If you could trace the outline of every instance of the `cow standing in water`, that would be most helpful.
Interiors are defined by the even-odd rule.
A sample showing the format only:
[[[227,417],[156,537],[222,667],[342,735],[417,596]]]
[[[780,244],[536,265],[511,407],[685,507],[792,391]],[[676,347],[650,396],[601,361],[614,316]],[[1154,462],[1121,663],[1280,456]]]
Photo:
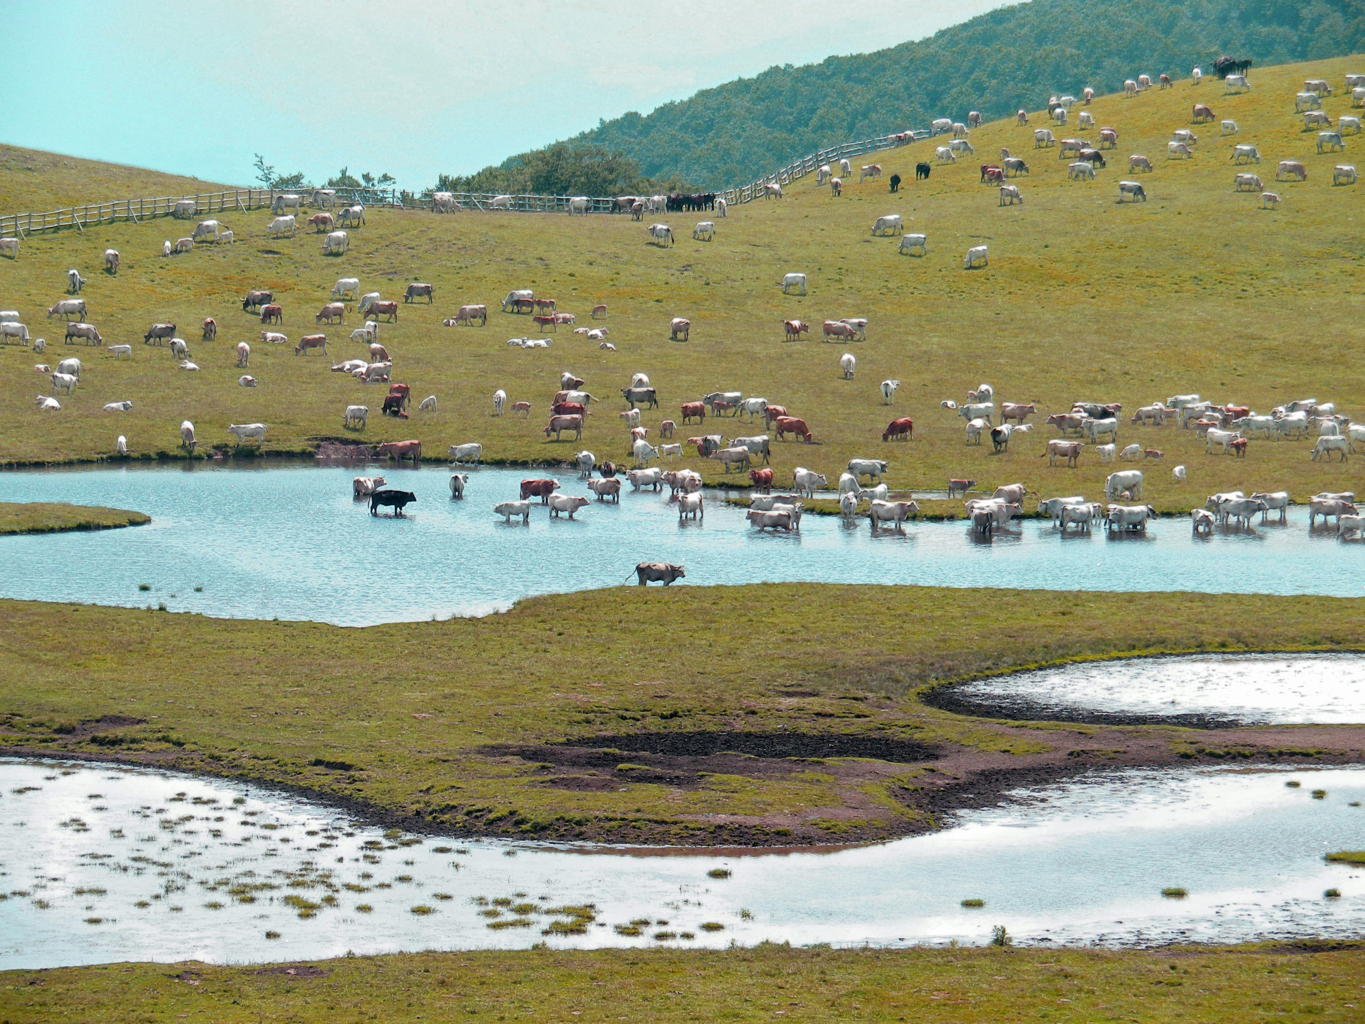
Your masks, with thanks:
[[[635,571],[638,577],[638,586],[645,586],[650,582],[662,582],[665,587],[675,580],[685,577],[684,566],[670,563],[653,563],[643,562],[638,564]]]
[[[404,506],[417,500],[414,493],[396,490],[379,490],[371,493],[371,516],[378,516],[378,509],[381,505],[393,507],[395,517],[404,517]]]

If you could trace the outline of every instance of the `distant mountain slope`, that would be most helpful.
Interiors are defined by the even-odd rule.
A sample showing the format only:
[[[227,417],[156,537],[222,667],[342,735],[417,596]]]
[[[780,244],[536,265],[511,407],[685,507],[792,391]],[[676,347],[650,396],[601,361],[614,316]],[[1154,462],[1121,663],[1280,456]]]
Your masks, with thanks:
[[[193,195],[198,192],[220,191],[232,187],[156,171],[4,145],[0,145],[0,215],[23,212],[44,212],[78,204],[94,203],[134,197]]]
[[[819,147],[926,123],[935,116],[962,118],[974,108],[991,121],[1021,108],[1040,109],[1050,92],[1077,92],[1088,84],[1101,93],[1121,90],[1124,79],[1145,73],[1186,77],[1197,62],[1206,68],[1221,53],[1251,58],[1260,66],[1344,55],[1365,50],[1365,4],[1352,0],[1035,0],[986,14],[925,39],[869,54],[829,58],[817,65],[774,67],[754,78],[740,79],[661,107],[646,116],[631,112],[568,141],[571,146],[592,146],[628,157],[648,178],[684,180],[700,186],[723,187],[750,180]],[[502,170],[514,170],[528,155],[504,162]]]

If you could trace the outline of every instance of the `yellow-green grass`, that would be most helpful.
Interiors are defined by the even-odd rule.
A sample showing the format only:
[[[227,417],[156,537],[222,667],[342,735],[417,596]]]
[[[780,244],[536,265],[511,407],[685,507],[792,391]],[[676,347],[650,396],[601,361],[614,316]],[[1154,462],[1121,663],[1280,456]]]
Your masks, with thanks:
[[[150,523],[150,517],[140,512],[93,506],[80,506],[63,503],[0,503],[0,534],[24,534],[107,529]]]
[[[1365,954],[1353,944],[1293,945],[1143,951],[953,949],[904,951],[795,949],[769,945],[730,951],[635,950],[436,953],[317,961],[273,967],[131,964],[0,973],[0,1014],[12,1022],[136,1020],[150,1023],[205,1018],[228,1024],[284,1019],[297,1022],[475,1020],[550,1019],[588,1022],[799,1021],[916,1021],[958,1024],[1036,1019],[1055,1021],[1209,1022],[1358,1019]]]
[[[1365,851],[1342,851],[1328,854],[1324,858],[1329,862],[1365,866]]]
[[[680,239],[672,250],[647,245],[645,226],[625,217],[371,212],[343,258],[322,257],[320,236],[267,239],[267,212],[223,216],[238,242],[163,260],[161,240],[188,233],[190,225],[166,220],[30,239],[17,262],[0,262],[0,306],[19,309],[55,348],[87,359],[82,385],[59,413],[38,412],[32,401],[46,387],[26,349],[0,350],[0,462],[101,458],[123,432],[135,456],[176,451],[182,419],[195,421],[202,446],[229,444],[228,422],[267,422],[266,452],[299,451],[342,433],[343,408],[361,402],[372,410],[364,441],[418,437],[433,458],[452,443],[481,441],[489,459],[555,462],[582,448],[619,461],[627,451],[615,391],[644,370],[659,390],[664,407],[644,415],[647,426],[678,417],[678,404],[720,387],[766,397],[808,420],[818,444],[774,443],[779,482],[799,463],[835,479],[850,457],[888,457],[892,488],[941,487],[948,476],[975,478],[983,487],[1019,480],[1035,492],[1098,495],[1108,471],[1089,451],[1078,470],[1047,467],[1041,418],[1078,400],[1121,401],[1125,408],[1123,445],[1135,440],[1166,452],[1164,464],[1148,468],[1147,501],[1166,510],[1186,509],[1217,489],[1288,489],[1298,499],[1323,489],[1354,490],[1359,463],[1311,463],[1309,442],[1253,442],[1246,459],[1207,455],[1192,431],[1127,427],[1134,407],[1190,391],[1266,411],[1294,397],[1334,400],[1348,413],[1365,407],[1360,382],[1342,367],[1361,340],[1362,187],[1332,187],[1331,168],[1365,143],[1348,135],[1346,155],[1319,155],[1293,110],[1293,94],[1309,74],[1339,83],[1360,57],[1258,70],[1251,93],[1226,97],[1219,82],[1094,101],[1096,125],[1117,127],[1120,144],[1094,182],[1070,182],[1056,149],[1033,150],[1032,129],[996,122],[971,133],[977,154],[916,183],[913,169],[943,138],[878,155],[882,167],[906,179],[898,196],[882,182],[848,182],[838,201],[810,177],[789,185],[785,200],[734,207],[709,245],[687,238],[698,215],[666,215]],[[413,279],[435,284],[436,305],[405,305],[380,334],[416,399],[437,394],[440,410],[400,423],[378,416],[383,386],[365,387],[326,368],[331,361],[364,353],[348,336],[360,317],[328,329],[331,358],[263,345],[239,301],[248,288],[271,288],[285,308],[290,339],[314,330],[313,317],[342,275],[395,299]],[[1039,428],[1000,455],[964,445],[962,420],[938,407],[986,380],[1000,400],[1040,402]],[[541,335],[526,318],[497,312],[499,298],[516,286],[554,297],[584,325],[593,303],[610,305],[611,353],[561,328],[546,351],[508,349],[509,336]],[[62,348],[60,321],[42,323],[42,308],[61,298],[69,266],[84,269],[89,316],[111,343],[133,343],[131,363],[80,347]],[[582,441],[547,442],[540,430],[562,370],[574,371],[601,397]],[[1198,100],[1241,125],[1240,135],[1220,139],[1217,124],[1201,126],[1194,160],[1167,161],[1165,144]],[[977,164],[997,162],[1002,145],[1028,160],[1033,174],[1018,179],[1026,205],[1000,208],[995,189],[978,183]],[[1257,194],[1233,192],[1232,143],[1259,145],[1265,162],[1250,167],[1287,197],[1279,210],[1262,211]],[[142,346],[142,333],[157,319],[176,322],[201,372],[180,372],[166,350]],[[897,256],[897,238],[871,238],[872,220],[893,211],[929,238],[929,257]],[[1146,205],[1116,203],[1130,152],[1152,157]],[[819,321],[856,315],[871,320],[867,343],[821,344]],[[488,328],[445,329],[439,323],[463,302],[486,302],[493,310]],[[535,405],[531,419],[491,418],[491,395],[497,388]],[[255,390],[238,388],[233,345],[250,342]],[[1281,158],[1302,159],[1309,181],[1275,186],[1270,181]],[[883,444],[879,435],[890,417],[915,418],[913,441]],[[784,345],[779,321],[800,316],[815,325],[811,339]],[[809,296],[783,296],[777,283],[788,270],[809,274]],[[125,264],[116,279],[96,271],[105,246],[121,249]],[[692,341],[670,343],[666,326],[673,315],[692,319]],[[964,273],[963,252],[989,243],[991,266]],[[860,359],[855,381],[841,380],[836,360],[846,348]],[[878,384],[888,377],[904,382],[893,407],[883,407]],[[218,342],[198,342],[203,317],[220,322]],[[136,404],[115,421],[101,405],[123,398]],[[1323,106],[1335,118],[1350,104],[1340,89]],[[724,433],[758,433],[762,427],[729,421]],[[1177,462],[1190,467],[1186,484],[1170,479]],[[718,464],[686,460],[721,481]],[[1057,137],[1099,135],[1068,127]]]
[[[1092,594],[1077,603],[1038,593],[1015,593],[1007,617],[984,622],[980,609],[999,603],[995,591],[788,584],[642,591],[636,587],[531,599],[491,617],[352,629],[313,623],[218,620],[137,610],[5,602],[0,661],[23,686],[0,687],[0,746],[13,753],[121,758],[291,786],[346,802],[374,816],[452,833],[628,840],[683,844],[851,842],[931,828],[921,792],[990,768],[998,781],[1015,768],[1060,771],[1096,763],[1178,763],[1177,758],[1360,758],[1365,730],[1298,727],[1203,732],[1169,727],[1036,726],[962,718],[921,704],[918,694],[945,681],[1078,659],[1183,651],[1363,650],[1365,633],[1356,600],[1246,595],[1235,602],[1199,594]],[[829,757],[803,762],[766,758],[693,766],[708,773],[685,785],[641,773],[642,754],[623,749],[616,770],[567,769],[543,744],[619,733],[767,732],[887,738],[935,747],[940,758],[912,763]]]
[[[221,191],[231,187],[173,174],[0,144],[0,215],[47,212],[72,206],[135,198],[182,196]]]

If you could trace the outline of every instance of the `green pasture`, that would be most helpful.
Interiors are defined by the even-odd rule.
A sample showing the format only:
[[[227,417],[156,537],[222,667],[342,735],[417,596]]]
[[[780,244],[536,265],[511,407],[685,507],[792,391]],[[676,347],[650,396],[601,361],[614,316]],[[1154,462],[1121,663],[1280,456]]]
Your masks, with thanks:
[[[771,945],[721,952],[635,950],[435,953],[316,961],[275,966],[211,966],[200,963],[114,965],[0,973],[0,1014],[13,1024],[126,1020],[155,1024],[186,1019],[241,1024],[269,1021],[332,1024],[335,1020],[393,1022],[528,1019],[585,1022],[883,1022],[920,1021],[931,1024],[1040,1020],[1062,1023],[1120,1020],[1142,1024],[1358,1020],[1365,957],[1351,943],[1147,951],[960,949],[898,951],[794,949]]]
[[[1358,730],[1287,727],[1215,731],[1009,723],[956,716],[921,704],[919,694],[942,683],[1015,669],[1121,655],[1206,651],[1365,649],[1357,601],[1311,597],[1097,594],[1060,602],[1047,593],[1013,592],[999,617],[985,613],[1002,599],[999,591],[787,584],[642,590],[634,587],[524,600],[504,615],[346,629],[318,623],[223,620],[123,609],[5,601],[0,658],[14,681],[0,696],[0,747],[9,753],[125,759],[300,788],[399,824],[447,833],[709,845],[801,845],[883,838],[935,827],[924,792],[990,771],[1069,771],[1091,766],[1233,758],[1358,759],[1363,742]],[[667,772],[616,735],[696,733],[807,735],[824,751],[849,738],[933,748],[929,755],[753,756],[672,761]],[[592,748],[621,746],[618,765],[566,765],[554,745],[568,740]]]
[[[977,153],[916,183],[913,170],[944,138],[879,154],[884,180],[857,184],[857,168],[839,200],[807,178],[788,186],[785,199],[734,207],[710,244],[688,238],[697,215],[665,215],[679,239],[672,249],[648,245],[645,227],[627,217],[371,211],[345,257],[323,257],[319,235],[269,240],[266,211],[221,216],[238,241],[163,259],[160,243],[190,233],[193,224],[165,219],[29,238],[16,262],[0,261],[0,307],[18,309],[50,346],[42,358],[15,345],[0,350],[0,462],[25,463],[106,458],[122,432],[134,458],[177,456],[181,420],[195,422],[201,446],[231,447],[228,422],[267,422],[266,453],[310,451],[320,438],[422,439],[429,459],[453,443],[482,441],[488,459],[552,464],[585,447],[602,459],[626,456],[619,390],[636,370],[648,373],[663,403],[644,418],[651,428],[706,391],[726,388],[763,396],[809,421],[817,443],[774,443],[779,481],[801,464],[835,478],[850,457],[887,457],[892,488],[940,488],[948,476],[975,478],[982,487],[1018,480],[1035,492],[1098,495],[1108,468],[1087,452],[1077,470],[1046,466],[1042,418],[1079,400],[1121,401],[1126,409],[1192,391],[1264,411],[1291,398],[1315,397],[1351,412],[1365,405],[1349,356],[1361,339],[1362,186],[1331,186],[1331,166],[1353,160],[1365,137],[1347,136],[1345,154],[1321,155],[1293,109],[1293,95],[1308,75],[1328,78],[1337,92],[1323,106],[1334,117],[1350,109],[1341,78],[1361,62],[1354,57],[1255,71],[1251,93],[1226,96],[1219,81],[1093,101],[1095,125],[1117,127],[1120,144],[1094,182],[1070,182],[1055,149],[1033,149],[1033,128],[995,122],[971,133]],[[343,275],[394,299],[415,279],[435,284],[436,304],[407,305],[379,333],[415,398],[437,395],[439,409],[400,423],[377,415],[383,390],[328,371],[329,363],[364,353],[348,336],[361,320],[354,312],[327,332],[330,357],[262,344],[239,300],[249,288],[270,288],[285,310],[284,332],[296,342]],[[1245,459],[1208,455],[1191,430],[1127,427],[1119,440],[1165,451],[1164,463],[1148,468],[1147,500],[1165,510],[1186,509],[1217,489],[1288,489],[1298,499],[1322,489],[1356,489],[1359,462],[1312,463],[1309,442],[1252,442]],[[962,421],[938,405],[989,381],[999,400],[1038,402],[1037,429],[1000,454],[964,444]],[[548,351],[509,349],[507,338],[544,335],[525,317],[496,312],[499,299],[513,288],[532,288],[587,324],[591,305],[608,304],[611,353],[561,327]],[[62,322],[43,320],[73,266],[84,271],[89,316],[110,343],[132,343],[132,361],[62,342]],[[579,374],[599,398],[581,443],[547,441],[540,431],[563,370]],[[1001,146],[1030,161],[1023,206],[999,207],[995,188],[978,183],[978,164],[998,161]],[[74,354],[85,362],[81,385],[59,412],[39,412],[33,397],[50,389],[32,365]],[[1250,168],[1285,198],[1278,210],[1261,210],[1258,194],[1233,191],[1232,143],[1257,144],[1264,161]],[[1194,160],[1166,160],[1170,131],[1188,127],[1194,100],[1239,123],[1240,134],[1222,139],[1217,122],[1199,127]],[[929,236],[928,257],[897,256],[898,238],[871,238],[872,221],[891,212]],[[182,372],[167,351],[141,344],[149,323],[175,321],[201,371]],[[854,316],[871,321],[865,344],[822,344],[820,321]],[[494,309],[486,328],[442,328],[439,321],[471,301]],[[534,405],[530,420],[492,417],[491,395],[499,388]],[[884,444],[879,436],[889,418],[908,415],[917,421],[912,441]],[[1304,161],[1309,181],[1274,185],[1275,164],[1286,157]],[[249,342],[255,390],[239,388],[233,346]],[[354,436],[341,428],[345,406],[370,405],[369,427]],[[815,326],[810,340],[784,344],[780,320],[800,317]],[[1116,181],[1141,177],[1150,201],[1119,204]],[[810,275],[808,296],[782,296],[778,282],[790,270]],[[964,273],[963,253],[978,243],[990,246],[990,267]],[[690,343],[668,341],[668,323],[676,315],[693,321]],[[116,278],[99,270],[104,248],[119,248],[125,262]],[[842,381],[836,361],[846,348],[859,358],[856,379]],[[893,407],[883,406],[878,384],[891,377],[904,382]],[[208,315],[218,320],[218,341],[202,344],[198,325]],[[1129,174],[1130,152],[1152,158],[1151,175]],[[691,455],[685,461],[721,482],[720,467]],[[132,400],[130,414],[103,413],[104,402]],[[758,433],[762,427],[726,421],[725,434]],[[900,195],[889,195],[886,179],[895,171],[905,179]],[[1183,486],[1170,479],[1175,463],[1189,467]],[[1099,138],[1073,125],[1055,135]],[[92,172],[91,198],[110,198]]]

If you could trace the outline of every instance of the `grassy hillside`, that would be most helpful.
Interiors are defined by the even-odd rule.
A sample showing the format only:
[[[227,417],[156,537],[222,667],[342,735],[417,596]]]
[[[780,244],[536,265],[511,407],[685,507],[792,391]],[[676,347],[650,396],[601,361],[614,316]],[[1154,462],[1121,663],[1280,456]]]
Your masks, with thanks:
[[[999,606],[995,591],[783,584],[641,590],[633,587],[526,600],[497,616],[349,629],[313,623],[222,620],[124,609],[4,602],[0,655],[25,685],[0,694],[0,753],[112,757],[302,788],[402,825],[459,834],[693,845],[806,845],[879,839],[926,830],[943,811],[1008,789],[1092,767],[1212,762],[1225,757],[1360,760],[1365,729],[1300,727],[1198,731],[1175,727],[1035,726],[962,717],[921,704],[917,695],[938,684],[1024,667],[1132,653],[1269,650],[1365,650],[1359,600],[1184,594],[1090,594],[1083,608],[1039,594],[1017,593],[1006,620],[983,629],[982,610]],[[751,734],[781,737],[804,746],[776,748]]]
[[[0,973],[0,1010],[14,1023],[132,1019],[154,1024],[202,1014],[223,1024],[276,1020],[331,1024],[343,1006],[346,1020],[400,1022],[460,1019],[515,1019],[521,1015],[587,1022],[614,1021],[847,1021],[973,1024],[1038,1017],[1063,1024],[1113,1018],[1143,1024],[1166,1022],[1278,1021],[1311,1015],[1316,1019],[1353,1019],[1365,957],[1357,947],[1329,951],[1266,947],[1129,952],[973,949],[897,951],[761,948],[731,951],[470,952],[342,959],[279,967],[182,965],[121,965]]]
[[[1102,93],[1120,90],[1124,80],[1144,73],[1184,78],[1195,64],[1207,65],[1224,52],[1252,59],[1260,66],[1333,57],[1365,49],[1365,9],[1351,0],[1147,0],[1139,5],[1121,0],[1034,0],[993,11],[924,39],[872,53],[831,57],[814,66],[775,66],[754,77],[735,80],[647,114],[627,113],[571,140],[571,144],[601,147],[635,160],[644,174],[655,177],[673,176],[715,188],[752,180],[791,160],[847,140],[927,125],[932,118],[946,116],[965,121],[968,110],[981,110],[988,120],[1042,104],[1050,93],[1079,93],[1087,84]],[[520,164],[536,164],[535,155],[512,158],[502,166],[515,177]]]
[[[151,170],[101,162],[0,144],[0,215],[25,212],[44,212],[80,204],[103,202],[126,198],[192,195],[198,192],[220,191],[230,187]]]
[[[1033,151],[1032,129],[998,121],[972,133],[977,155],[915,183],[914,163],[933,159],[933,142],[886,153],[880,163],[909,180],[897,197],[882,182],[850,183],[837,201],[810,178],[791,185],[785,200],[736,207],[709,244],[688,239],[692,217],[668,217],[680,239],[673,249],[649,245],[644,227],[623,217],[372,212],[344,258],[323,257],[317,235],[268,240],[264,212],[224,217],[239,241],[162,259],[161,240],[187,233],[189,225],[162,220],[31,239],[17,261],[0,260],[0,308],[17,308],[52,344],[41,360],[19,346],[0,347],[0,461],[17,462],[106,457],[122,432],[135,456],[175,452],[182,418],[196,422],[201,445],[228,445],[227,423],[267,422],[267,451],[304,450],[321,437],[341,436],[344,407],[359,401],[373,409],[364,441],[418,437],[435,458],[450,444],[481,440],[489,458],[554,462],[583,447],[619,461],[627,451],[614,394],[638,370],[650,374],[664,405],[644,417],[651,429],[708,390],[724,388],[767,397],[810,421],[817,444],[773,443],[780,480],[799,463],[835,478],[850,457],[888,457],[892,487],[940,486],[951,475],[990,484],[1022,479],[1033,491],[1098,494],[1108,468],[1087,453],[1078,469],[1049,468],[1040,455],[1050,428],[1018,439],[1007,454],[964,445],[961,420],[938,404],[988,380],[1002,400],[1039,402],[1041,418],[1082,398],[1136,406],[1191,391],[1265,410],[1298,396],[1334,400],[1348,413],[1365,408],[1363,385],[1340,365],[1361,339],[1361,186],[1331,186],[1332,164],[1354,159],[1365,138],[1348,135],[1345,155],[1318,155],[1293,108],[1293,94],[1307,75],[1328,77],[1338,89],[1324,104],[1333,117],[1348,110],[1341,76],[1365,66],[1355,57],[1258,71],[1249,94],[1224,97],[1221,82],[1094,101],[1094,118],[1120,131],[1119,150],[1094,182],[1070,182],[1055,149]],[[438,395],[439,409],[400,423],[377,415],[383,390],[328,371],[331,360],[365,354],[348,336],[360,319],[326,329],[332,358],[264,345],[239,300],[248,288],[274,289],[292,341],[307,331],[338,276],[397,299],[412,279],[435,283],[437,303],[405,306],[379,333],[415,396]],[[1253,442],[1245,460],[1208,455],[1192,431],[1125,427],[1121,438],[1166,451],[1147,495],[1159,508],[1186,509],[1218,489],[1356,489],[1360,463],[1311,463],[1308,442]],[[611,353],[561,328],[548,351],[507,347],[508,337],[539,334],[527,318],[496,312],[499,297],[517,286],[554,296],[584,324],[594,302],[610,304]],[[61,342],[62,326],[41,311],[62,296],[65,269],[84,268],[89,316],[111,343],[132,343],[132,361]],[[581,444],[547,441],[540,431],[561,371],[574,370],[600,397]],[[997,159],[1002,145],[1029,159],[1023,206],[999,207],[996,189],[978,184],[977,163]],[[33,396],[49,387],[32,366],[70,354],[86,360],[81,388],[56,413],[36,410]],[[1196,98],[1242,126],[1233,140],[1204,125],[1194,160],[1166,160],[1171,129],[1187,127]],[[1233,192],[1233,142],[1258,144],[1266,161],[1253,169],[1286,197],[1279,210],[1261,210],[1256,193]],[[892,211],[930,238],[928,257],[897,256],[897,238],[870,238],[872,220]],[[178,323],[201,372],[181,372],[167,350],[142,345],[142,332],[159,319]],[[1118,205],[1116,186],[1128,153],[1150,154],[1149,203]],[[835,346],[818,341],[821,319],[869,317],[868,342]],[[486,302],[494,309],[487,328],[441,328],[460,302]],[[535,406],[531,419],[492,418],[491,395],[498,388]],[[883,444],[880,433],[892,415],[916,418],[913,441]],[[816,324],[813,340],[784,345],[779,320],[799,316]],[[1281,158],[1303,159],[1310,172],[1305,184],[1271,184]],[[239,388],[232,346],[251,342],[254,390]],[[787,270],[810,275],[809,296],[782,296],[778,283]],[[964,273],[961,254],[983,242],[992,251],[989,268]],[[125,264],[116,278],[97,270],[105,246],[121,249]],[[846,347],[859,358],[856,380],[842,381],[836,361]],[[894,408],[883,407],[878,385],[886,377],[904,381]],[[667,340],[672,316],[692,318],[690,343]],[[219,340],[201,344],[197,326],[206,315],[218,318]],[[691,456],[685,462],[720,480],[719,467]],[[103,413],[104,402],[132,400],[130,413]],[[725,433],[756,433],[762,428],[728,420]],[[1185,485],[1169,479],[1176,462],[1190,466]]]

